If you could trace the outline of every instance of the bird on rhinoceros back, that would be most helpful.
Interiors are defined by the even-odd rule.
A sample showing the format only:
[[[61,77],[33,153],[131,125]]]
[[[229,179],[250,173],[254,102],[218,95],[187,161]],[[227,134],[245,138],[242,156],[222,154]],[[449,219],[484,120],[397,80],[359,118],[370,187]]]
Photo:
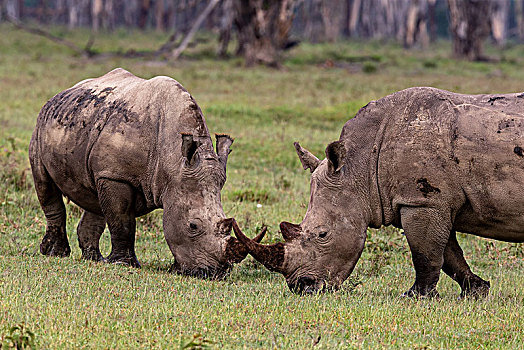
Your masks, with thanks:
[[[198,276],[220,278],[225,276],[233,264],[241,261],[247,254],[246,247],[230,235],[233,219],[225,217],[221,203],[220,192],[226,180],[226,164],[233,140],[229,135],[217,134],[215,151],[203,114],[191,95],[174,79],[162,75],[145,81],[120,67],[100,77],[85,80],[51,98],[40,111],[29,147],[29,155],[36,191],[47,221],[46,232],[40,246],[41,254],[55,256],[69,256],[70,249],[66,233],[66,212],[62,197],[66,197],[85,210],[76,230],[83,259],[118,263],[139,267],[135,252],[136,217],[146,214],[157,208],[163,208],[163,227],[166,240],[175,259],[174,270],[181,273]],[[111,236],[111,254],[104,259],[99,248],[99,239],[107,223]],[[265,232],[261,233],[256,239],[260,240]]]
[[[351,274],[363,250],[368,227],[377,228],[388,224],[403,229],[411,251],[416,274],[414,285],[404,294],[408,296],[437,296],[436,286],[442,270],[459,284],[463,295],[488,295],[490,284],[472,272],[465,259],[456,237],[456,231],[508,242],[524,242],[524,111],[524,94],[478,95],[464,95],[428,87],[418,87],[404,90],[369,103],[344,125],[340,139],[328,145],[322,161],[295,142],[295,147],[304,169],[311,169],[311,196],[306,214],[301,224],[281,223],[280,228],[285,241],[265,246],[245,237],[235,223],[233,227],[238,238],[247,245],[251,255],[269,269],[283,274],[291,290],[301,293],[311,293],[328,289],[337,289]]]

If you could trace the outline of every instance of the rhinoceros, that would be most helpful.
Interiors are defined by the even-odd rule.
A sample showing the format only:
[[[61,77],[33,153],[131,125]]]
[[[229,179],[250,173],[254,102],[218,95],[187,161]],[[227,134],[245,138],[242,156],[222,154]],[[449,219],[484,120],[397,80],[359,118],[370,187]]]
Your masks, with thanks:
[[[84,259],[117,263],[140,267],[135,252],[136,218],[159,208],[163,208],[163,225],[164,235],[175,260],[173,267],[176,272],[203,277],[224,277],[232,265],[247,256],[247,249],[230,234],[233,219],[225,217],[221,203],[220,192],[226,180],[226,164],[233,139],[225,134],[216,134],[216,154],[203,114],[193,98],[176,80],[161,75],[145,81],[122,69],[118,68],[98,78],[85,80],[51,98],[40,111],[29,147],[29,155],[36,192],[47,221],[46,233],[40,245],[41,254],[53,256],[68,256],[71,252],[66,233],[66,214],[63,195],[84,210],[77,228],[78,240]],[[99,240],[107,224],[111,235],[111,253],[104,259],[99,248]]]
[[[478,95],[465,95],[427,87],[417,87],[400,91],[368,104],[344,125],[339,140],[329,144],[325,150],[326,158],[322,162],[296,142],[295,147],[304,169],[311,170],[311,193],[307,212],[301,224],[281,223],[280,228],[285,241],[264,246],[245,237],[237,226],[233,227],[238,238],[248,246],[251,255],[269,269],[283,274],[291,290],[301,293],[309,293],[338,288],[353,270],[363,250],[368,227],[377,228],[387,224],[403,229],[411,251],[416,276],[414,284],[404,295],[409,296],[438,296],[436,288],[441,269],[461,286],[461,295],[488,295],[490,284],[472,272],[456,239],[456,231],[508,242],[524,242],[524,94]]]

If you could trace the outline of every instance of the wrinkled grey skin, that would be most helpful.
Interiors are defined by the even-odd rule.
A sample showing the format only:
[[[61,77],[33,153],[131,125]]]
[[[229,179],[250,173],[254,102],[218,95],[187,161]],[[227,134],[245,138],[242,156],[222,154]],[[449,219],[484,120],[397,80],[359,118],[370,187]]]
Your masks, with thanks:
[[[226,161],[233,141],[228,135],[217,135],[217,154],[213,149],[212,141],[201,111],[190,94],[176,81],[167,77],[156,77],[146,81],[118,68],[101,77],[83,81],[53,97],[40,111],[29,149],[29,156],[37,194],[47,220],[47,230],[40,247],[42,255],[68,256],[70,251],[65,228],[66,215],[62,197],[66,197],[85,210],[77,229],[82,258],[99,261],[104,260],[99,249],[99,239],[107,223],[111,236],[112,249],[107,261],[139,267],[135,252],[135,218],[158,208],[164,208],[163,219],[164,235],[175,259],[174,268],[177,272],[205,277],[223,277],[234,262],[239,262],[248,252],[230,233],[232,219],[226,219],[221,204],[220,192],[226,179]]]
[[[404,230],[411,251],[416,274],[415,282],[405,296],[437,296],[436,287],[441,269],[459,284],[463,295],[487,295],[490,284],[471,272],[456,238],[456,231],[509,242],[524,242],[524,94],[488,95],[462,95],[432,88],[419,87],[400,91],[365,106],[344,126],[339,140],[332,143],[326,148],[326,159],[320,160],[296,143],[296,148],[304,168],[312,171],[310,200],[307,212],[301,224],[281,223],[281,230],[286,242],[268,246],[260,245],[236,233],[249,248],[252,255],[269,268],[282,273],[293,291],[307,293],[338,288],[353,270],[364,248],[367,227],[377,228],[383,225],[393,225]]]

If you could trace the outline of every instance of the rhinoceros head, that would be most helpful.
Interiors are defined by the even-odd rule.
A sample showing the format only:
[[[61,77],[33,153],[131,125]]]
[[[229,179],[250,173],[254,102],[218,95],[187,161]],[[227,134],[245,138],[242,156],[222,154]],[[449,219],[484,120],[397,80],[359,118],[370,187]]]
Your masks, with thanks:
[[[361,203],[363,196],[350,173],[352,171],[346,160],[346,148],[340,140],[330,144],[326,150],[326,159],[322,161],[296,143],[295,147],[304,168],[312,171],[310,201],[306,215],[300,225],[283,222],[279,225],[285,241],[270,245],[263,245],[246,238],[234,222],[233,227],[237,236],[248,248],[251,255],[269,269],[283,274],[290,289],[298,293],[312,293],[324,290],[337,289],[352,272],[362,252],[366,237],[367,222],[365,208]]]
[[[226,165],[228,156],[233,139],[226,135],[216,135],[216,144],[217,152],[215,153],[209,138],[196,139],[190,134],[182,134],[182,153],[183,159],[180,170],[179,183],[168,190],[164,202],[164,232],[166,240],[175,259],[172,269],[178,273],[205,278],[224,278],[234,263],[242,261],[248,254],[247,248],[230,234],[233,222],[233,218],[226,218],[222,208],[220,193],[226,179]],[[254,239],[259,242],[263,238],[265,230]]]

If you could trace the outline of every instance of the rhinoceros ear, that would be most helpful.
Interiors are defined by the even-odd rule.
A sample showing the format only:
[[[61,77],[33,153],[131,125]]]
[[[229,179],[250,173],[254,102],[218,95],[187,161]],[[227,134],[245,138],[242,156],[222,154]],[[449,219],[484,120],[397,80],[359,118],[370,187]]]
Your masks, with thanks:
[[[231,151],[230,147],[234,140],[233,138],[226,134],[215,134],[216,140],[216,151],[220,161],[223,165],[225,169],[226,168],[228,156]]]
[[[199,162],[199,157],[197,151],[199,144],[198,142],[194,140],[193,135],[188,133],[182,133],[182,145],[181,149],[182,153],[182,156],[186,158],[186,165],[193,166]]]
[[[302,148],[298,142],[294,142],[294,144],[296,151],[304,169],[305,170],[309,168],[311,173],[313,173],[318,166],[320,162],[320,160],[310,152],[306,149]]]
[[[344,160],[346,156],[346,149],[342,141],[334,141],[328,145],[325,151],[328,162],[329,167],[332,172],[336,172],[340,171],[344,164]]]
[[[287,222],[281,222],[280,225],[281,232],[286,242],[288,242],[300,237],[302,230],[300,225],[294,224]]]

